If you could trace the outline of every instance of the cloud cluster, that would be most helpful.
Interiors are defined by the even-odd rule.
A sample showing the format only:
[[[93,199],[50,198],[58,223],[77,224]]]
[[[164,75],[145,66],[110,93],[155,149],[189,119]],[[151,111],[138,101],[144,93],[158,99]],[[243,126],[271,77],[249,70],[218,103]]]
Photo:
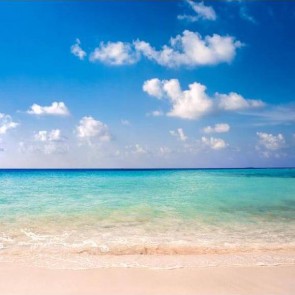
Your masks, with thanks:
[[[171,68],[183,66],[188,67],[193,67],[218,64],[225,62],[230,63],[236,55],[236,50],[242,46],[242,43],[231,36],[223,36],[216,34],[210,35],[203,37],[198,33],[185,30],[182,34],[170,39],[169,45],[165,45],[160,49],[155,49],[150,43],[141,40],[137,40],[131,43],[119,41],[115,42],[100,43],[98,47],[94,49],[90,56],[90,61],[95,62],[101,62],[105,64],[116,66],[133,64],[139,61],[142,56],[162,66]],[[72,53],[82,60],[86,54],[80,47],[79,43],[75,43],[71,48]]]
[[[273,151],[278,150],[284,147],[286,142],[284,136],[280,133],[276,135],[270,134],[272,133],[257,132],[257,137],[258,135],[259,140],[258,144],[268,150]]]
[[[196,14],[192,15],[186,15],[188,14],[180,15],[179,14],[178,19],[182,20],[186,20],[192,22],[194,22],[200,20],[209,20],[213,21],[216,20],[217,17],[214,9],[210,6],[207,6],[203,3],[205,2],[196,2],[189,0],[185,1],[194,12]]]
[[[35,133],[32,140],[27,140],[19,142],[18,150],[22,153],[31,153],[33,154],[38,153],[47,155],[58,154],[63,154],[69,151],[69,145],[66,137],[62,136],[60,129],[54,129],[50,131],[45,130],[41,130]]]
[[[183,141],[183,142],[187,140],[187,137],[184,132],[182,128],[179,128],[175,130],[170,130],[169,133],[173,136],[175,136],[178,140]]]
[[[13,121],[11,116],[3,113],[0,113],[0,135],[2,135],[6,134],[8,130],[16,128],[19,124]]]
[[[76,39],[76,43],[75,44],[71,46],[71,53],[77,57],[81,60],[83,60],[86,56],[87,55],[85,51],[82,49],[80,45],[81,43],[79,39]]]
[[[214,150],[220,150],[226,148],[228,145],[224,140],[220,138],[208,137],[203,137],[202,136],[201,141],[204,145],[209,147],[210,148]]]
[[[224,133],[229,132],[230,128],[230,125],[226,123],[219,123],[212,126],[205,126],[207,127],[203,128],[203,132],[208,134],[213,133]]]
[[[147,93],[148,95],[153,96],[159,99],[167,99],[171,105],[171,109],[166,115],[186,119],[198,119],[206,115],[215,111],[235,111],[261,107],[265,104],[260,100],[246,99],[236,93],[232,92],[228,94],[221,94],[217,93],[211,98],[206,92],[206,86],[196,82],[189,85],[189,89],[185,90],[181,89],[179,81],[177,79],[165,80],[160,80],[155,78],[150,80],[145,81],[143,85],[143,91]]]
[[[33,104],[29,110],[27,112],[28,114],[35,115],[45,115],[62,116],[66,116],[70,114],[70,113],[64,102],[54,102],[49,106],[42,106],[37,104]]]
[[[93,117],[89,116],[85,116],[79,121],[79,125],[76,128],[76,132],[77,136],[80,140],[88,142],[90,144],[96,142],[107,142],[111,140],[111,136],[107,125],[98,120],[95,120]]]
[[[62,140],[63,139],[61,135],[61,131],[58,129],[53,129],[55,130],[48,131],[44,130],[40,131],[37,132],[34,137],[35,141],[44,142],[57,142]]]

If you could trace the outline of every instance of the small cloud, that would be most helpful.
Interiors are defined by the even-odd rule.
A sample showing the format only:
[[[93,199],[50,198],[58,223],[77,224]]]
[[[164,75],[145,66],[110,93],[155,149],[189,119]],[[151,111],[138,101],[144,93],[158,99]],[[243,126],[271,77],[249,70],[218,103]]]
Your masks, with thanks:
[[[177,128],[179,129],[169,131],[169,133],[173,136],[175,136],[178,140],[183,141],[183,142],[187,140],[187,137],[184,132],[182,128]]]
[[[122,119],[121,122],[122,125],[126,126],[130,126],[131,124],[128,120],[124,119]]]
[[[27,112],[28,114],[35,115],[45,115],[62,116],[66,116],[70,114],[68,109],[64,103],[65,102],[54,102],[49,106],[41,106],[37,104],[33,104],[29,110]]]
[[[216,20],[217,17],[214,9],[210,6],[207,6],[203,3],[205,2],[196,2],[188,0],[184,1],[187,3],[194,12],[196,14],[192,15],[186,15],[188,14],[180,15],[179,14],[178,19],[183,20],[187,20],[191,22],[195,22],[199,20],[209,20],[213,21]]]
[[[39,131],[35,134],[34,139],[35,141],[44,142],[57,142],[62,141],[63,137],[61,135],[61,131],[58,129],[53,129],[55,130],[47,131],[45,130]]]
[[[93,117],[89,116],[85,116],[80,120],[79,124],[76,128],[76,132],[78,139],[88,142],[88,144],[91,144],[96,141],[97,142],[108,142],[111,140],[111,136],[109,132],[108,126],[102,122],[94,119]]]
[[[213,126],[208,126],[204,128],[203,127],[203,132],[208,134],[213,133],[224,133],[229,132],[230,128],[230,125],[226,123],[218,123],[220,124],[216,124]]]
[[[239,14],[240,12],[240,17],[245,20],[250,22],[254,24],[258,24],[257,23],[253,16],[250,15],[246,7],[245,6],[241,6],[240,9]]]
[[[16,127],[20,124],[13,121],[11,116],[3,113],[0,113],[0,135],[2,135],[6,134],[8,130],[16,128]]]
[[[219,104],[219,108],[227,111],[244,110],[242,109],[259,108],[265,106],[265,103],[260,100],[246,99],[244,98],[240,95],[234,92],[230,92],[229,94],[222,94],[216,93],[215,96],[219,101],[218,106]]]
[[[125,147],[126,151],[127,151],[127,155],[130,154],[140,155],[144,155],[148,154],[148,150],[139,144],[134,144],[136,145],[130,145]]]
[[[160,99],[164,96],[164,93],[161,80],[160,80],[157,78],[152,78],[154,79],[146,80],[144,83],[142,88],[144,92],[148,93],[151,96],[153,96]]]
[[[162,116],[165,114],[163,112],[159,110],[154,110],[156,111],[152,111],[151,114],[152,116],[157,117]]]
[[[211,138],[206,137],[202,137],[201,140],[201,141],[204,145],[209,147],[211,149],[216,150],[220,150],[226,148],[228,145],[223,139],[219,138],[209,137]]]
[[[117,42],[107,42],[106,44],[103,42],[100,43],[99,47],[95,48],[93,52],[91,53],[90,57],[90,61],[95,62],[99,61],[106,64],[115,66],[133,64],[137,62],[139,58],[138,53],[134,49],[131,44],[119,41]]]
[[[284,147],[286,142],[284,136],[280,133],[276,135],[271,134],[271,133],[258,132],[256,133],[259,139],[258,144],[260,146],[261,146],[270,151],[275,151],[280,149]]]
[[[77,57],[81,60],[83,60],[86,56],[87,55],[85,51],[82,49],[80,45],[81,43],[79,39],[76,39],[76,43],[75,44],[71,46],[71,53]]]
[[[171,153],[171,149],[165,146],[163,146],[159,148],[159,155],[162,156],[166,156],[170,154]]]

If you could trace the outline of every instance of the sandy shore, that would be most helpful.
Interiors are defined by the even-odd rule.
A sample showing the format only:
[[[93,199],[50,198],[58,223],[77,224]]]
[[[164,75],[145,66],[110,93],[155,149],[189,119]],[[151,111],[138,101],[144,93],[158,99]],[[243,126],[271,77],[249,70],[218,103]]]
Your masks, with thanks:
[[[83,270],[52,270],[43,268],[20,266],[10,263],[1,263],[0,270],[0,295],[18,294],[39,295],[48,294],[52,295],[79,294],[83,295],[102,294],[139,295],[167,294],[172,295],[177,294],[181,295],[190,294],[214,295],[231,294],[256,294],[262,295],[295,294],[295,266],[249,266],[205,267],[186,268],[167,270],[136,268],[106,268]]]

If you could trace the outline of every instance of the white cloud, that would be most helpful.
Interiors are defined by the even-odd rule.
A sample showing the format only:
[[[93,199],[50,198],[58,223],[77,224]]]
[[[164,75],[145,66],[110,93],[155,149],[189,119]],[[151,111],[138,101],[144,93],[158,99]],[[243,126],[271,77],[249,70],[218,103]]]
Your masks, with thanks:
[[[190,7],[195,13],[195,15],[186,15],[186,14],[178,16],[178,19],[184,19],[193,22],[197,21],[201,19],[205,20],[209,20],[213,21],[216,20],[216,14],[214,9],[210,6],[207,6],[203,3],[205,2],[196,2],[188,0],[186,1]]]
[[[139,58],[138,53],[136,52],[131,44],[119,41],[117,42],[107,42],[106,44],[103,42],[100,43],[99,47],[95,48],[93,52],[91,53],[90,57],[90,61],[94,62],[98,61],[111,65],[120,65],[133,64],[137,62]]]
[[[162,156],[166,156],[170,154],[171,153],[171,149],[165,146],[161,146],[159,149],[159,155]]]
[[[79,39],[76,39],[76,43],[75,44],[71,46],[71,53],[76,56],[81,60],[83,60],[87,54],[86,53],[81,47],[80,45],[81,43]]]
[[[90,61],[95,62],[101,62],[110,65],[124,65],[133,64],[139,61],[142,55],[143,56],[163,66],[172,68],[181,66],[192,67],[209,65],[213,65],[225,62],[230,63],[236,55],[236,50],[242,46],[242,43],[231,36],[223,36],[216,34],[209,36],[202,37],[199,33],[185,30],[182,34],[170,39],[169,45],[164,45],[160,50],[156,50],[152,45],[145,41],[137,40],[131,43],[119,41],[115,42],[101,42],[99,46],[90,54]]]
[[[240,95],[234,92],[230,92],[229,94],[222,94],[216,93],[215,96],[219,101],[219,108],[222,109],[230,111],[236,110],[240,110],[252,108],[257,108],[261,107],[265,105],[261,100],[246,99],[244,98]]]
[[[206,94],[206,86],[196,82],[189,85],[189,89],[183,91],[180,86],[179,81],[176,79],[167,80],[151,79],[152,80],[145,81],[143,85],[143,90],[152,96],[168,99],[171,105],[171,108],[167,115],[186,119],[198,119],[214,111],[233,111],[252,108],[262,107],[265,104],[259,100],[251,100],[243,98],[241,95],[235,93],[225,94],[215,94],[214,98]],[[155,89],[155,84],[157,85]],[[153,90],[157,89],[157,91]]]
[[[58,154],[63,154],[69,152],[69,146],[66,137],[62,136],[60,129],[54,129],[50,131],[45,130],[41,130],[34,134],[33,140],[23,141],[19,142],[19,151],[22,153],[27,153],[36,154],[40,153],[45,155]]]
[[[258,132],[257,131],[257,135],[259,139],[258,144],[268,150],[273,151],[279,150],[285,146],[285,140],[284,136],[280,133],[278,135],[274,135],[270,133]]]
[[[147,150],[145,148],[138,144],[135,144],[135,146],[134,153],[139,154],[146,154],[147,152]]]
[[[240,16],[241,18],[250,22],[254,24],[256,24],[257,23],[253,16],[250,15],[247,8],[245,7],[247,6],[241,6],[240,9]]]
[[[35,141],[44,142],[55,142],[62,141],[63,137],[61,135],[61,131],[58,129],[53,129],[55,130],[48,131],[44,130],[40,131],[37,132],[34,137]]]
[[[29,110],[27,112],[28,114],[37,115],[51,115],[62,116],[66,116],[70,114],[68,109],[64,103],[65,102],[54,102],[49,106],[41,106],[37,104],[33,104]]]
[[[182,141],[186,141],[187,139],[187,137],[184,132],[182,128],[177,128],[179,129],[169,131],[169,133],[173,136],[177,137],[178,140]]]
[[[135,145],[131,145],[125,146],[125,155],[128,156],[131,154],[132,155],[136,155],[140,156],[148,154],[148,150],[144,147],[139,144],[133,144]]]
[[[153,79],[148,80],[144,82],[143,87],[143,91],[147,93],[151,96],[153,96],[160,99],[161,98],[163,97],[164,93],[163,88],[162,90],[162,85],[161,81],[157,78],[153,78]]]
[[[208,126],[203,129],[204,132],[209,134],[210,133],[225,133],[229,131],[230,129],[230,125],[226,123],[219,123],[212,126]]]
[[[155,117],[163,116],[165,114],[160,110],[155,110],[151,112],[150,115],[154,116]]]
[[[147,42],[138,40],[134,42],[135,49],[149,59],[154,61],[163,66],[172,67],[176,67],[183,66],[192,67],[208,65],[213,65],[224,62],[230,63],[236,55],[236,49],[242,46],[241,42],[237,41],[232,36],[221,36],[216,34],[202,38],[201,34],[185,30],[182,35],[178,35],[174,38],[170,38],[170,45],[164,45],[161,50],[156,50]]]
[[[246,114],[249,115],[257,117],[261,122],[260,122],[255,125],[270,125],[287,124],[285,123],[291,124],[295,122],[295,107],[292,103],[287,105],[268,105],[268,108],[263,111],[257,112],[252,112],[252,113],[248,111]]]
[[[228,145],[223,139],[219,138],[209,137],[211,138],[206,137],[202,137],[201,140],[202,143],[210,148],[214,150],[218,150],[226,148]]]
[[[93,142],[92,141],[92,140],[100,142],[107,142],[111,140],[111,136],[109,132],[108,126],[100,121],[94,119],[93,117],[89,116],[85,116],[80,120],[79,124],[76,128],[76,132],[77,136],[80,140],[85,140],[89,143]]]
[[[13,121],[11,116],[3,113],[0,113],[0,135],[6,134],[8,130],[16,128],[19,124]]]
[[[124,119],[122,119],[121,122],[122,125],[126,126],[130,126],[131,124],[128,120]]]

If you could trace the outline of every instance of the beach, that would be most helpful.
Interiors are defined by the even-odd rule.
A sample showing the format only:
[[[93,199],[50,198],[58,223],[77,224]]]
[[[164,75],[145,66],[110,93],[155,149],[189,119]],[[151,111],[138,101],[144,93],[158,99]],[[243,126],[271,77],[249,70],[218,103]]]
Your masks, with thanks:
[[[173,170],[14,170],[0,170],[0,209],[2,213],[0,221],[0,294],[58,294],[218,294],[294,294],[295,260],[295,202],[294,169],[257,169]]]
[[[80,270],[53,270],[41,268],[24,266],[19,266],[9,264],[1,264],[0,271],[0,294],[11,295],[22,295],[26,294],[35,295],[47,295],[51,294],[62,295],[122,294],[135,295],[156,294],[185,295],[185,294],[220,295],[224,294],[231,295],[241,294],[274,295],[290,295],[294,294],[295,286],[295,266],[271,266],[267,267],[257,266],[206,267],[186,268],[167,270],[136,268],[111,268]]]

